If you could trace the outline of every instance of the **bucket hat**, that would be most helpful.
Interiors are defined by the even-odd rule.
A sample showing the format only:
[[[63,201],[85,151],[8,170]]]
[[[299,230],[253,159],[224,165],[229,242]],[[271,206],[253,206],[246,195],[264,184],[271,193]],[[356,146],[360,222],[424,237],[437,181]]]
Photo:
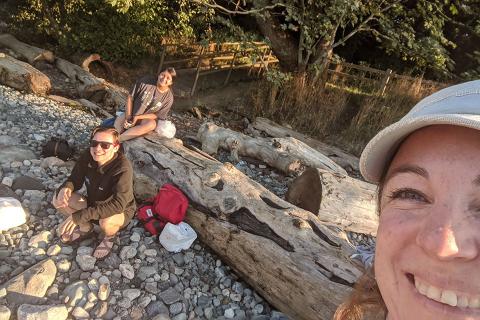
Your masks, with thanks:
[[[382,130],[369,142],[362,153],[360,160],[360,170],[364,178],[368,181],[374,183],[379,183],[385,168],[390,162],[392,158],[399,146],[410,134],[419,129],[432,125],[437,125],[441,124],[465,127],[480,130],[480,80],[476,80],[445,88],[423,99],[414,106],[403,118]]]

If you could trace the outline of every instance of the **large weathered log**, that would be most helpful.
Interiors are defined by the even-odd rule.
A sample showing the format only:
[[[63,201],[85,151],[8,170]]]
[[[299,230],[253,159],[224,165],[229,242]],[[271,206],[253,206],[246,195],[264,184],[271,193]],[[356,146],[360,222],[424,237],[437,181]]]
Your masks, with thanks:
[[[55,58],[54,54],[50,51],[35,47],[24,43],[18,40],[13,36],[9,34],[2,34],[0,37],[0,46],[8,48],[12,50],[18,55],[28,61],[28,63],[32,64],[37,61],[44,60],[50,63],[54,62]]]
[[[254,138],[232,130],[216,126],[214,123],[204,123],[198,130],[197,138],[202,144],[202,150],[210,154],[216,153],[219,147],[231,151],[236,162],[239,155],[252,157],[263,161],[269,165],[282,171],[288,174],[300,171],[303,166],[307,166],[317,168],[321,168],[335,172],[346,174],[345,170],[327,157],[297,139],[289,137],[285,138]]]
[[[41,95],[46,95],[51,88],[51,84],[49,78],[44,74],[29,64],[18,60],[12,57],[2,53],[0,53],[0,83],[17,89],[35,93]]]
[[[77,84],[77,90],[80,97],[88,99],[94,94],[98,91],[103,91],[106,87],[104,79],[98,78],[81,67],[64,59],[58,58],[56,60],[56,65],[59,70],[63,72],[66,76]]]
[[[345,233],[320,222],[316,215],[292,205],[274,195],[262,186],[251,180],[229,163],[222,164],[186,148],[174,140],[159,140],[156,135],[149,135],[143,138],[134,139],[124,144],[127,155],[132,161],[135,174],[142,181],[136,185],[145,185],[145,181],[150,179],[151,185],[158,187],[167,182],[172,182],[185,192],[197,209],[189,210],[188,221],[197,232],[202,240],[214,250],[273,305],[294,319],[331,319],[337,306],[351,290],[351,286],[362,272],[349,258],[353,249],[346,239]]]
[[[336,174],[321,169],[309,168],[292,182],[289,187],[286,197],[287,201],[299,207],[318,215],[320,220],[329,223],[335,223],[345,230],[367,234],[376,235],[378,224],[378,216],[376,210],[376,186],[344,175]]]
[[[352,169],[357,172],[359,171],[358,158],[343,151],[338,148],[331,146],[288,128],[282,126],[266,118],[257,117],[252,125],[255,129],[265,133],[275,138],[292,137],[303,142],[323,154],[324,154],[341,166],[346,169]]]

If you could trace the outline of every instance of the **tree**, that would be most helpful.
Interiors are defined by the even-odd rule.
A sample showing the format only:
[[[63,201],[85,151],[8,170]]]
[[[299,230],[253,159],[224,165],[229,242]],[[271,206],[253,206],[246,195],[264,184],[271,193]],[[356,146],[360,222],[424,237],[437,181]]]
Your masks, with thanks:
[[[270,43],[275,54],[278,58],[282,69],[286,71],[304,72],[310,70],[319,71],[323,69],[336,48],[347,45],[351,38],[361,33],[367,33],[374,36],[379,45],[388,53],[396,55],[405,61],[411,61],[420,68],[430,68],[440,71],[447,71],[453,64],[446,49],[455,45],[444,36],[445,23],[450,19],[446,14],[449,8],[458,5],[448,0],[387,1],[383,0],[329,0],[325,1],[307,0],[261,0],[217,2],[213,0],[191,0],[197,3],[201,3],[218,11],[228,15],[249,14],[254,16],[260,32]]]

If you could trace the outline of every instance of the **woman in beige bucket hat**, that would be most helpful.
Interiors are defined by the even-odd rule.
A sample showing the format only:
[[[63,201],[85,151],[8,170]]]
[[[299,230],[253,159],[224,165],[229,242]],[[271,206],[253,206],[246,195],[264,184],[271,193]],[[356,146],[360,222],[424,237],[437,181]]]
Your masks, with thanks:
[[[361,279],[351,297],[336,311],[335,320],[366,319],[411,320],[468,320],[480,319],[480,80],[457,85],[441,90],[419,102],[408,114],[376,135],[365,148],[360,159],[361,172],[365,179],[379,185],[379,211],[380,217],[374,267],[375,271]]]

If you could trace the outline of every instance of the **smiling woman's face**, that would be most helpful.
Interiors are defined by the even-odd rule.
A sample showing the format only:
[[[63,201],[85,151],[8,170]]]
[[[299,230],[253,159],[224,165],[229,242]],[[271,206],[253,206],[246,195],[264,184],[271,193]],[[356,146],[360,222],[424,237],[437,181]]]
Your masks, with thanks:
[[[424,128],[411,135],[401,146],[391,164],[386,176],[381,198],[381,213],[378,233],[375,266],[376,279],[389,313],[388,320],[451,320],[462,319],[467,320],[480,319],[480,132],[472,129],[444,125]]]

